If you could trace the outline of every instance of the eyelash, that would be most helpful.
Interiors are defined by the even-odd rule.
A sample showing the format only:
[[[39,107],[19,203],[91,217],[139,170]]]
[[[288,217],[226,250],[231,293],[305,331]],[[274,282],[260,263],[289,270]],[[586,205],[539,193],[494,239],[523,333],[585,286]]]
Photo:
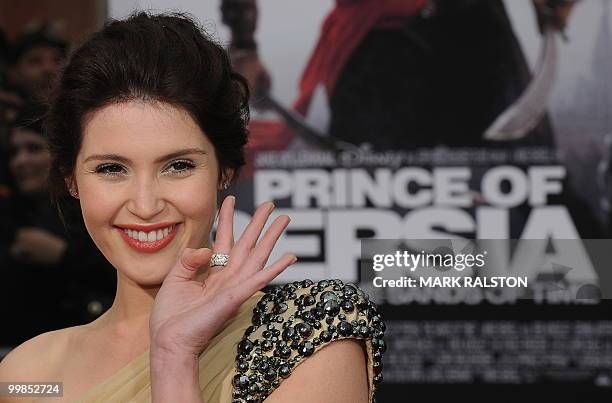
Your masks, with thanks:
[[[177,160],[169,164],[168,167],[170,167],[176,164],[183,164],[187,166],[185,169],[172,171],[172,175],[182,176],[188,173],[196,167],[196,164],[191,161],[187,160]],[[115,163],[109,163],[107,164],[102,164],[95,168],[94,172],[105,176],[112,177],[116,177],[122,174],[118,172],[108,172],[107,169],[113,167],[119,167],[124,168],[120,165]]]

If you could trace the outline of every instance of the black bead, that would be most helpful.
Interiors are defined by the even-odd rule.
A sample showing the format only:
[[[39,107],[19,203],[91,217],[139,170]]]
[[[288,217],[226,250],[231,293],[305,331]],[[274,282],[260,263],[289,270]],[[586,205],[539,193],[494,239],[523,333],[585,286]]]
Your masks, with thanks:
[[[291,354],[292,349],[288,346],[286,345],[279,348],[277,348],[276,353],[279,357],[284,358],[289,358]]]
[[[272,350],[273,346],[273,343],[269,340],[264,340],[262,343],[262,350],[267,351],[268,351]]]
[[[381,373],[383,369],[383,365],[382,361],[377,361],[373,363],[374,370],[375,374],[377,374]]]
[[[248,339],[246,338],[241,340],[238,346],[238,351],[244,353],[248,353],[253,350],[254,344]]]
[[[326,291],[320,294],[320,301],[322,301],[324,303],[329,302],[327,301],[333,300],[337,303],[339,303],[340,299],[336,293],[332,291]]]
[[[276,377],[277,376],[275,371],[271,369],[270,369],[265,373],[264,378],[268,381],[273,381]]]
[[[307,312],[303,312],[301,316],[304,321],[308,322],[312,322],[316,321],[316,319],[314,315],[313,315],[311,311],[305,311]]]
[[[309,324],[305,323],[300,323],[295,326],[295,328],[302,338],[307,338],[311,336],[313,332],[312,328]]]
[[[349,313],[354,311],[354,307],[353,303],[348,300],[344,300],[341,305],[343,311],[347,312]]]
[[[279,369],[279,375],[283,378],[287,378],[291,373],[291,369],[286,365],[282,365]]]
[[[349,336],[351,335],[353,331],[353,327],[349,322],[345,321],[341,321],[338,326],[338,333],[342,336]]]
[[[324,317],[325,319],[325,311],[321,308],[314,308],[310,311],[314,317],[319,320],[322,320]]]
[[[325,304],[323,310],[324,308],[324,310],[328,316],[334,316],[338,314],[340,309],[340,307],[337,301],[333,300],[328,300]]]
[[[248,376],[242,374],[238,374],[234,376],[233,381],[234,386],[238,388],[239,389],[245,389],[247,388],[249,384],[249,380]]]
[[[357,291],[354,286],[350,285],[345,285],[343,289],[344,294],[345,296],[349,296],[353,295],[357,293]]]
[[[310,295],[306,295],[303,300],[303,304],[306,306],[310,306],[315,304],[315,302],[316,302],[314,297]]]
[[[307,341],[299,344],[298,349],[298,354],[305,357],[312,355],[314,352],[314,344],[311,342]]]
[[[281,302],[281,303],[276,304],[273,309],[273,313],[277,314],[281,314],[288,310],[288,306],[285,302]]]
[[[283,331],[282,335],[282,339],[286,341],[290,341],[291,340],[295,337],[296,333],[296,330],[292,327],[288,327]]]

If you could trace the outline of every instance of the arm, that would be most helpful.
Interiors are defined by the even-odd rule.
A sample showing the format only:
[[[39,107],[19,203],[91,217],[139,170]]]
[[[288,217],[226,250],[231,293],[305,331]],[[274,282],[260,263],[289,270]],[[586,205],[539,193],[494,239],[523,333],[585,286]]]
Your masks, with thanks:
[[[233,66],[236,71],[247,79],[252,97],[269,92],[271,85],[271,78],[267,70],[261,62],[258,55],[255,34],[258,15],[256,0],[223,0],[221,7],[222,17],[223,23],[229,27],[232,36],[230,52]]]
[[[363,342],[351,339],[346,339],[331,343],[297,366],[292,375],[282,382],[280,386],[264,401],[268,403],[281,403],[285,402],[300,403],[316,402],[321,403],[365,403],[369,402],[368,379]]]
[[[227,321],[235,315],[243,303],[276,277],[297,259],[293,254],[286,254],[271,265],[263,269],[274,246],[289,222],[289,217],[281,215],[274,220],[257,244],[258,239],[274,207],[270,202],[262,204],[256,211],[251,221],[238,241],[234,244],[233,229],[234,197],[226,197],[219,212],[219,223],[213,248],[215,252],[229,255],[229,262],[221,267],[208,267],[212,253],[208,248],[192,249],[186,248],[177,262],[167,275],[155,298],[149,319],[150,337],[150,362],[152,402],[180,401],[187,403],[197,403],[202,402],[198,375],[199,355],[206,347],[209,341],[221,331]],[[206,268],[202,273],[199,268]]]

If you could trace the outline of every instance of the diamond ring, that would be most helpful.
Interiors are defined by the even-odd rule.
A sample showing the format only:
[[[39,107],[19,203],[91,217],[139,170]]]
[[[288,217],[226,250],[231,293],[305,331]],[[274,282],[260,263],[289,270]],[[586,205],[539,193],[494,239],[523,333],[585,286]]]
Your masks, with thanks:
[[[222,266],[223,267],[227,265],[229,258],[229,254],[215,253],[211,256],[210,263],[210,267],[218,266]]]

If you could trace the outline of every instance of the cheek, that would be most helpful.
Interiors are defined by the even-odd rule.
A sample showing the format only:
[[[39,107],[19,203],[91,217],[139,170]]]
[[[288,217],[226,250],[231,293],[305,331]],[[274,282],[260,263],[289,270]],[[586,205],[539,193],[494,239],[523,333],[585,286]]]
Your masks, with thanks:
[[[215,216],[217,201],[217,197],[216,186],[210,183],[194,182],[188,186],[182,186],[180,192],[176,192],[172,198],[171,202],[185,221],[188,239],[186,241],[188,246],[192,248],[199,248],[208,243],[208,239]]]
[[[33,156],[32,160],[31,160],[33,165],[35,166],[39,173],[44,174],[48,174],[48,172],[50,168],[51,162],[50,158],[50,154],[46,153],[42,153],[39,155]]]
[[[195,186],[185,186],[181,192],[177,192],[175,197],[173,197],[173,204],[179,209],[181,214],[188,220],[195,222],[199,226],[203,226],[202,231],[204,232],[209,231],[213,221],[215,212],[217,199],[216,188],[208,183],[203,183]]]
[[[109,224],[116,214],[121,204],[120,200],[118,200],[117,193],[106,191],[88,181],[79,181],[79,199],[85,225],[95,243],[100,247],[103,242],[105,231],[110,231]]]

